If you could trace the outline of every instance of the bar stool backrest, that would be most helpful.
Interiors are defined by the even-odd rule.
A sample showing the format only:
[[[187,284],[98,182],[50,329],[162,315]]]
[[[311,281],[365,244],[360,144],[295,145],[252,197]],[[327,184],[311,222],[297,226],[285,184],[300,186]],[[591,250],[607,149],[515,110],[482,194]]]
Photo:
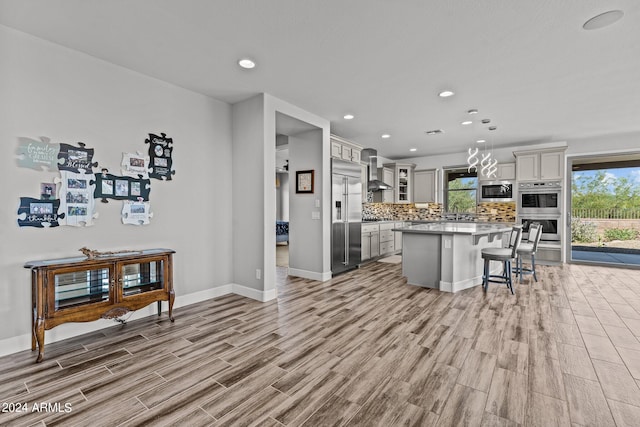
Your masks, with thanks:
[[[532,223],[529,228],[528,243],[533,243],[532,252],[535,254],[542,235],[542,225],[539,223]]]
[[[511,258],[516,258],[517,250],[521,242],[522,236],[522,226],[513,226],[510,235],[509,243],[509,247],[512,251],[511,254]]]

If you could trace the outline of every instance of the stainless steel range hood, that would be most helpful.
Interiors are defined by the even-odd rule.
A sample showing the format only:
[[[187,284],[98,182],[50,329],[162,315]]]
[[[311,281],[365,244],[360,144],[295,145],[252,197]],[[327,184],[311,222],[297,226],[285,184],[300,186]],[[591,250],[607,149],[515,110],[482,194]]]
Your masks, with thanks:
[[[368,186],[367,184],[368,191],[375,191],[390,190],[394,188],[390,185],[378,179],[377,154],[377,150],[368,148],[362,150],[361,155],[361,161],[367,163],[368,171]]]

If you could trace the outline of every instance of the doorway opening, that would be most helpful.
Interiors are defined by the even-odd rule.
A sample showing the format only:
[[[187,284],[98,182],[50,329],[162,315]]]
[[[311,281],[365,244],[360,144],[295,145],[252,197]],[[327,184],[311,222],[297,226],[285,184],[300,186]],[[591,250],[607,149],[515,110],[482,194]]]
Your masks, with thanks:
[[[316,194],[304,195],[296,194],[296,172],[302,170],[316,170],[318,175],[321,171],[322,153],[322,130],[316,126],[280,112],[276,112],[275,183],[275,214],[276,222],[274,230],[276,234],[275,245],[275,278],[277,283],[284,282],[292,271],[294,275],[301,271],[314,271],[309,266],[309,259],[314,256],[314,251],[320,252],[322,248],[313,248],[318,241],[313,234],[321,230],[313,230],[317,223],[313,222],[308,214],[320,202],[315,202]]]
[[[570,192],[568,199],[570,216],[570,248],[568,252],[569,262],[640,267],[640,154],[627,154],[625,155],[569,158]]]

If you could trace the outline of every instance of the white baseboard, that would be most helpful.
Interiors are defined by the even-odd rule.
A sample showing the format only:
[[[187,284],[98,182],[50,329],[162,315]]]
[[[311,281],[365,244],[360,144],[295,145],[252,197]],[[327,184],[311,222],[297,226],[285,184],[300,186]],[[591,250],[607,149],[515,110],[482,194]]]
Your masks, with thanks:
[[[310,271],[299,269],[289,268],[288,275],[294,276],[323,282],[331,279],[332,275],[330,271],[321,273]]]
[[[277,295],[276,289],[265,291],[261,291],[236,284],[228,284],[209,289],[185,295],[177,295],[174,304],[174,309],[233,293],[263,302],[275,299]],[[92,322],[74,323],[65,323],[45,332],[45,350],[46,344],[66,339],[87,333],[93,332],[115,325],[113,320],[100,319]],[[31,333],[0,340],[0,356],[11,354],[31,348]],[[157,316],[157,304],[152,304],[133,312],[127,320],[131,321],[150,316]],[[168,304],[163,301],[162,306],[163,312],[168,311]]]
[[[247,287],[242,285],[236,284],[232,284],[231,286],[234,294],[246,297],[263,302],[269,301],[275,299],[277,296],[277,290],[275,289],[270,290],[266,291],[262,291]]]

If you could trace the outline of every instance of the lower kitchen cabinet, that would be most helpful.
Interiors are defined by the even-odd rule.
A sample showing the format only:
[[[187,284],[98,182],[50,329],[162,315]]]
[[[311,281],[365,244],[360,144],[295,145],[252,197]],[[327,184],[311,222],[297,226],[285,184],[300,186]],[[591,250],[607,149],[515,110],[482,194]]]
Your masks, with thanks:
[[[394,252],[394,242],[395,238],[394,233],[391,229],[395,228],[395,223],[381,223],[380,226],[380,255],[390,254]]]
[[[380,241],[379,239],[380,233],[378,224],[363,224],[361,230],[361,260],[364,261],[376,257],[380,255]]]
[[[402,232],[394,232],[395,236],[394,237],[394,251],[399,253],[402,249]],[[402,222],[397,222],[394,224],[394,228],[398,229],[404,227],[404,223]]]
[[[175,297],[172,282],[172,260],[173,250],[162,249],[125,252],[70,258],[28,262],[23,267],[31,269],[32,285],[32,351],[38,347],[39,352],[36,362],[42,361],[44,354],[44,331],[67,322],[85,322],[101,319],[111,319],[120,317],[131,311],[139,309],[155,302],[158,302],[158,316],[161,311],[161,301],[167,301],[169,319],[173,321],[172,309]]]

